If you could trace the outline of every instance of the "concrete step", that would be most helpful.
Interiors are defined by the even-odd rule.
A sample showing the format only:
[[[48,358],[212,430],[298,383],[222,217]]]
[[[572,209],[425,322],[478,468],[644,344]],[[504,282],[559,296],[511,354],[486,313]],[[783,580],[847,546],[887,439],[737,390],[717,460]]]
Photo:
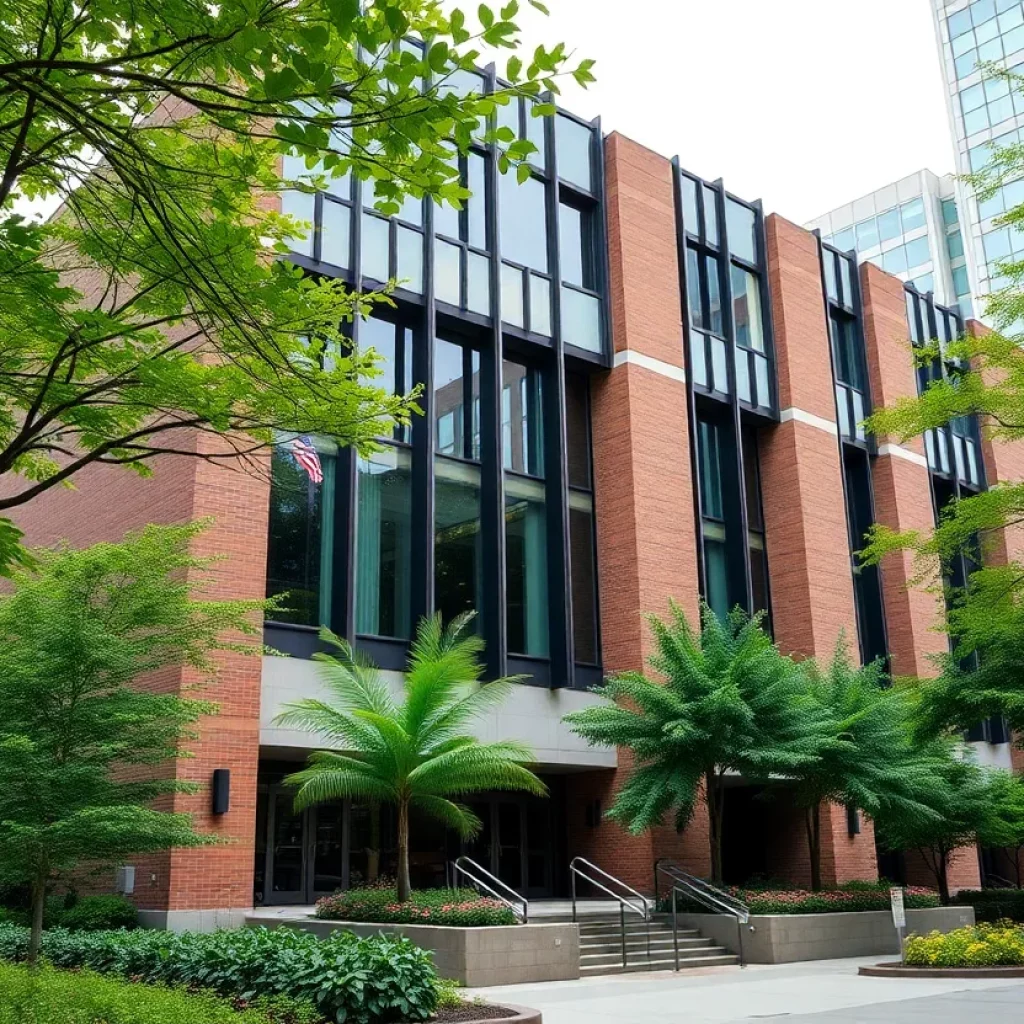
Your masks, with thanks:
[[[621,952],[622,942],[609,940],[598,943],[581,943],[580,948],[581,955],[594,953],[613,952]],[[712,945],[712,940],[708,938],[688,938],[679,940],[679,951],[706,948]],[[650,947],[652,953],[656,951],[672,950],[674,946],[671,938],[664,940],[651,940]],[[646,953],[648,947],[646,942],[627,940],[626,947],[628,955],[634,952]]]
[[[630,961],[624,968],[620,961],[614,965],[581,965],[581,977],[585,977],[639,972],[662,971],[672,971],[676,968],[674,958]],[[680,958],[680,970],[697,968],[733,966],[738,965],[739,960],[737,956],[731,954]]]
[[[621,937],[622,932],[620,928],[607,927],[598,929],[580,928],[580,941],[599,940]],[[648,933],[647,928],[626,928],[627,938],[633,938],[646,937],[647,933],[653,938],[657,937],[672,936],[672,929],[658,928],[652,927]],[[680,938],[698,936],[699,932],[695,929],[679,929]]]
[[[580,960],[581,968],[588,966],[621,966],[622,962],[621,950],[598,953],[581,953]],[[670,960],[675,964],[672,949],[666,950],[652,950],[649,958],[645,951],[627,951],[627,963],[646,964]],[[694,950],[680,950],[680,963],[688,963],[693,960],[702,960],[712,957],[731,955],[726,948],[710,945]]]

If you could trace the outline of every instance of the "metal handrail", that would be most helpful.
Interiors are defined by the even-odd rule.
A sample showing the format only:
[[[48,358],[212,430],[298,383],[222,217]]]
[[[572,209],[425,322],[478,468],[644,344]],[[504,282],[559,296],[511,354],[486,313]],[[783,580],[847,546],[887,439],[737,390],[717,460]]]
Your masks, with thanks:
[[[524,924],[528,922],[529,904],[527,899],[499,878],[467,856],[461,856],[451,863],[453,880],[460,874],[469,880],[471,884],[485,891],[492,897],[511,909]],[[480,876],[484,876],[514,898],[510,899],[500,893]]]
[[[627,907],[634,913],[640,915],[646,927],[647,957],[650,961],[650,909],[647,898],[624,882],[582,857],[576,856],[569,864],[570,871],[572,902],[572,920],[577,923],[577,909],[576,878],[580,878],[604,892],[619,903],[622,960],[623,968],[627,967],[627,939],[625,913]],[[639,908],[631,899],[613,890],[587,872],[594,872],[639,900]]]
[[[655,862],[655,890],[657,899],[659,874],[670,879],[672,904],[672,921],[675,968],[679,970],[678,923],[677,895],[681,893],[708,908],[714,913],[722,913],[735,918],[737,929],[738,954],[741,968],[744,966],[743,930],[755,931],[754,926],[750,924],[750,909],[736,897],[704,880],[683,871],[675,862],[668,859],[662,859]]]

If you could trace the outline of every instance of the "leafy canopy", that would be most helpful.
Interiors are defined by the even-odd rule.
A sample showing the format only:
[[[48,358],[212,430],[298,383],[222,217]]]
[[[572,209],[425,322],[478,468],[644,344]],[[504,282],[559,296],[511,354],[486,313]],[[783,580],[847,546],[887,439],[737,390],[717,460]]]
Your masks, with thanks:
[[[380,296],[354,296],[340,281],[311,278],[282,257],[300,227],[268,201],[288,187],[310,192],[341,173],[361,178],[382,212],[394,212],[404,194],[456,204],[469,193],[459,184],[455,153],[466,150],[478,125],[511,96],[554,92],[570,67],[563,44],[518,55],[518,0],[497,11],[482,3],[473,22],[460,10],[445,11],[436,0],[269,0],[212,4],[199,0],[5,0],[0,18],[0,464],[0,513],[26,502],[93,462],[126,465],[141,473],[159,453],[182,452],[216,460],[252,456],[280,430],[323,434],[366,451],[386,420],[405,420],[415,408],[411,398],[386,394],[374,385],[376,356],[347,349],[341,326]],[[504,70],[512,85],[495,96],[481,96],[464,83],[482,48],[510,51]],[[498,147],[501,170],[520,163],[534,147],[489,121],[482,138]],[[18,534],[8,520],[0,519],[0,566],[17,556]],[[17,212],[26,203],[59,202],[61,212],[44,225]],[[305,174],[282,177],[285,154],[305,160]],[[592,80],[589,60],[570,68],[579,84]],[[422,52],[399,44],[409,35],[426,41]]]
[[[276,721],[316,733],[336,749],[311,753],[308,767],[288,779],[296,788],[297,808],[341,798],[410,805],[469,838],[482,828],[478,817],[458,799],[468,794],[493,789],[546,794],[546,787],[525,765],[534,759],[530,748],[516,741],[481,742],[466,731],[476,720],[501,705],[511,694],[515,678],[500,679],[481,686],[483,640],[468,631],[470,616],[460,616],[443,628],[439,614],[422,621],[410,651],[402,701],[396,700],[379,670],[328,629],[321,630],[321,639],[337,652],[315,654],[326,699],[307,698],[288,705]]]
[[[756,618],[750,619],[738,608],[724,622],[706,605],[702,606],[700,632],[693,630],[680,607],[672,602],[668,622],[649,618],[656,649],[648,662],[653,675],[633,671],[614,676],[595,690],[608,702],[566,715],[570,728],[592,744],[627,747],[636,757],[608,815],[636,834],[660,824],[671,811],[676,828],[684,828],[693,814],[702,783],[713,786],[730,770],[749,780],[766,780],[774,774],[792,775],[816,760],[823,722],[795,664],[779,652]]]
[[[154,810],[149,804],[158,796],[190,789],[158,768],[171,757],[179,757],[198,717],[216,710],[207,703],[133,685],[167,667],[189,666],[202,677],[212,674],[211,652],[227,648],[258,654],[261,620],[262,603],[211,601],[197,595],[209,578],[210,561],[190,556],[187,546],[201,526],[147,527],[117,544],[99,544],[83,550],[58,549],[34,551],[34,568],[15,571],[12,592],[0,597],[0,812],[0,878],[29,883],[40,900],[52,875],[72,869],[83,860],[116,860],[140,853],[209,841],[193,831],[190,815]]]

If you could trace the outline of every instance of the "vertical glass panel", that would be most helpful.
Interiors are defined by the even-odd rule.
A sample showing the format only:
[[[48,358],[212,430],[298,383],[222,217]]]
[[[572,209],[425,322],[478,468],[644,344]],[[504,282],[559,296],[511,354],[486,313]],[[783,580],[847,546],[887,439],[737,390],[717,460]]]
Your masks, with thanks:
[[[559,238],[562,280],[583,287],[592,287],[584,244],[583,212],[578,209],[562,202],[559,209]]]
[[[715,334],[723,334],[719,268],[719,262],[717,258],[709,255],[704,257],[707,280],[708,298],[708,308],[706,312],[706,327]]]
[[[727,618],[729,611],[728,578],[727,556],[724,540],[724,530],[719,526],[717,531],[711,524],[705,524],[705,540],[704,547],[705,563],[706,601],[719,618]],[[722,533],[722,539],[709,535],[709,533]]]
[[[852,413],[855,435],[857,439],[862,441],[866,440],[866,436],[863,421],[865,418],[864,402],[862,394],[856,390],[851,390],[850,394],[852,402]]]
[[[550,282],[546,279],[530,273],[530,321],[529,328],[532,332],[546,336],[551,336],[551,297]]]
[[[856,244],[855,229],[851,226],[835,232],[832,241],[834,247],[844,253],[855,248]]]
[[[511,474],[505,474],[506,600],[507,647],[510,652],[539,657],[548,656],[547,528],[545,502],[545,485],[540,481],[530,480]]]
[[[823,249],[822,254],[822,258],[826,292],[829,299],[838,302],[839,298],[836,274],[836,263],[839,258],[831,251],[827,249]]]
[[[759,351],[764,351],[764,338],[759,285],[758,279],[751,273],[733,264],[731,270],[732,302],[736,344]]]
[[[536,102],[525,100],[526,106],[525,110],[526,134],[527,140],[533,143],[537,150],[529,158],[530,163],[542,170],[546,169],[546,152],[545,127],[551,119],[547,117],[533,116],[533,111],[536,106]]]
[[[717,193],[708,186],[703,186],[703,190],[705,229],[705,237],[709,243],[718,244]]]
[[[593,500],[591,496],[577,491],[569,491],[569,530],[571,593],[572,597],[574,653],[575,661],[584,664],[594,664],[598,663],[597,633],[596,581],[594,533]]]
[[[950,438],[953,451],[955,469],[959,479],[966,480],[966,465],[963,450],[963,442],[961,437],[953,433]]]
[[[691,334],[690,343],[691,370],[695,384],[706,387],[708,383],[705,349],[706,341],[705,335],[696,331]]]
[[[496,102],[495,108],[496,128],[508,127],[516,139],[521,138],[520,121],[520,99],[515,96],[506,96],[507,102],[500,104]]]
[[[753,357],[757,390],[756,400],[759,407],[771,408],[771,396],[769,384],[769,368],[768,359],[761,355]]]
[[[861,250],[867,250],[876,247],[879,243],[877,222],[875,218],[871,217],[855,225],[857,244],[857,248]]]
[[[407,639],[410,635],[410,611],[409,607],[412,521],[411,488],[411,454],[408,449],[390,447],[357,461],[357,520],[355,598],[356,631],[361,634]]]
[[[304,812],[294,810],[294,793],[290,792],[276,792],[274,799],[274,824],[272,842],[272,891],[277,892],[301,892],[303,888],[304,874],[303,870],[305,841]]]
[[[591,352],[600,353],[602,346],[600,307],[600,302],[597,297],[563,286],[561,290],[561,329],[564,342]]]
[[[703,516],[719,519],[724,518],[719,440],[719,433],[715,424],[703,419],[698,421],[698,437],[700,468],[700,495],[701,511]]]
[[[359,347],[363,352],[372,348],[381,358],[377,366],[380,374],[366,380],[390,394],[404,394],[411,390],[412,384],[411,365],[412,343],[412,330],[403,330],[403,343],[400,347],[396,345],[396,329],[393,323],[371,317],[359,322]],[[395,428],[399,440],[408,440],[409,427]],[[386,426],[381,432],[381,436],[391,432]]]
[[[978,485],[980,480],[977,461],[977,456],[974,442],[968,438],[965,443],[966,456],[969,474],[969,482],[974,485]]]
[[[312,257],[313,249],[314,195],[292,190],[287,190],[281,193],[281,209],[282,213],[292,217],[297,221],[306,223],[304,227],[299,227],[294,235],[288,241],[291,251],[303,256]]]
[[[435,234],[448,236],[453,239],[460,239],[460,212],[447,203],[442,205],[435,203],[433,209],[434,228]]]
[[[687,299],[691,324],[698,329],[706,329],[707,325],[704,321],[700,279],[700,259],[697,251],[689,245],[686,250],[686,277]]]
[[[457,306],[461,305],[461,255],[462,251],[459,247],[439,239],[435,239],[435,250],[434,287],[436,299]]]
[[[697,185],[695,181],[686,175],[682,174],[680,176],[683,210],[684,227],[687,232],[696,235],[700,234],[699,218],[697,196]]]
[[[753,608],[753,612],[770,611],[769,604],[767,562],[763,537],[752,533],[749,537],[749,554],[750,560]]]
[[[399,286],[418,294],[423,292],[423,234],[400,225],[397,228],[397,278],[404,283]]]
[[[712,336],[710,340],[712,367],[712,382],[713,390],[723,394],[730,394],[730,389],[727,368],[727,351],[725,343],[722,339]]]
[[[502,263],[501,272],[501,297],[502,321],[520,327],[525,327],[524,295],[523,290],[524,286],[523,273],[521,269]]]
[[[484,315],[491,315],[490,300],[490,258],[470,251],[466,253],[467,263],[467,308],[471,311]]]
[[[946,432],[938,429],[935,433],[939,468],[942,472],[948,474],[950,471],[950,465]]]
[[[907,233],[925,226],[926,221],[923,198],[916,198],[903,204],[900,208],[903,232]]]
[[[592,128],[581,124],[563,115],[557,115],[556,120],[555,138],[559,177],[589,191],[593,191],[591,157],[594,134]]]
[[[468,229],[468,238],[469,244],[484,250],[488,249],[486,210],[487,210],[486,165],[485,158],[476,153],[469,153],[468,158],[468,179],[467,186],[472,193],[467,205]]]
[[[759,459],[756,433],[752,429],[748,428],[743,431],[742,443],[743,447],[743,466],[745,499],[747,508],[748,526],[750,530],[759,531],[763,530],[759,480]]]
[[[382,282],[389,281],[389,226],[388,221],[367,213],[362,213],[361,240],[362,257],[361,270],[362,276]]]
[[[734,349],[735,356],[734,360],[735,364],[736,390],[738,398],[743,401],[750,403],[752,399],[748,360],[750,355],[747,350],[739,347]]]
[[[519,185],[515,173],[511,171],[501,175],[499,183],[500,233],[502,256],[516,262],[543,271],[548,271],[547,250],[547,224],[545,198],[546,186],[539,178],[531,177]]]
[[[472,439],[477,429],[477,408],[479,400],[479,358],[477,353],[440,338],[434,340],[434,413],[437,431],[436,449],[439,453],[468,458],[478,458],[477,446]],[[471,408],[467,410],[466,401],[471,402]]]
[[[935,447],[934,432],[930,430],[925,432],[924,438],[928,465],[933,469],[937,468],[937,461]]]
[[[481,632],[480,615],[483,609],[480,504],[480,472],[478,467],[437,456],[435,460],[435,521],[434,525],[435,591],[435,607],[446,623],[457,615],[470,610],[478,612],[473,623],[477,632]]]
[[[840,279],[842,290],[842,296],[841,300],[843,305],[852,309],[854,304],[854,297],[852,275],[853,261],[842,257],[839,259]]]
[[[423,199],[410,196],[405,196],[401,202],[401,208],[396,216],[401,220],[419,227],[423,227]]]
[[[568,483],[570,487],[591,488],[589,415],[588,406],[589,380],[580,374],[567,373],[565,379],[565,403]]]
[[[893,208],[878,215],[877,221],[879,238],[883,242],[891,240],[900,236],[901,232],[900,214],[898,208]]]
[[[757,251],[755,225],[756,220],[754,211],[732,199],[726,198],[726,224],[730,251],[738,257],[752,264],[757,262]]]
[[[505,360],[503,364],[502,421],[502,451],[504,468],[515,472],[544,477],[543,440],[543,378],[538,370]]]
[[[320,236],[320,260],[342,268],[349,268],[351,263],[350,253],[351,219],[351,211],[349,207],[324,198],[322,205]]]
[[[287,444],[274,447],[271,460],[271,482],[267,580],[267,597],[287,594],[283,602],[285,607],[272,613],[273,620],[306,625],[318,625],[329,622],[329,608],[321,608],[321,581],[324,585],[325,597],[329,597],[331,545],[323,546],[323,523],[325,507],[333,507],[333,460],[326,457],[320,458],[324,474],[324,483],[316,484],[294,458]]]
[[[851,437],[852,435],[848,398],[848,392],[847,388],[841,385],[836,385],[835,392],[840,433],[844,437]]]

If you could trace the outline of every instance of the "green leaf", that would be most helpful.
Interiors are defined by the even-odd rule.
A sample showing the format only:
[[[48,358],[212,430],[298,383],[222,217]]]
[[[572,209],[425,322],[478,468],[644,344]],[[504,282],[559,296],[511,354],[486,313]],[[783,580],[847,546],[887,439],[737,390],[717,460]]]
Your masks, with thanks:
[[[522,184],[531,177],[531,170],[529,164],[522,163],[517,166],[516,170],[517,180],[519,184]]]
[[[494,23],[494,15],[492,10],[486,5],[481,3],[478,8],[478,18],[484,29],[490,28]]]
[[[506,76],[510,82],[516,83],[521,75],[522,67],[522,60],[517,56],[511,56],[507,62]]]

